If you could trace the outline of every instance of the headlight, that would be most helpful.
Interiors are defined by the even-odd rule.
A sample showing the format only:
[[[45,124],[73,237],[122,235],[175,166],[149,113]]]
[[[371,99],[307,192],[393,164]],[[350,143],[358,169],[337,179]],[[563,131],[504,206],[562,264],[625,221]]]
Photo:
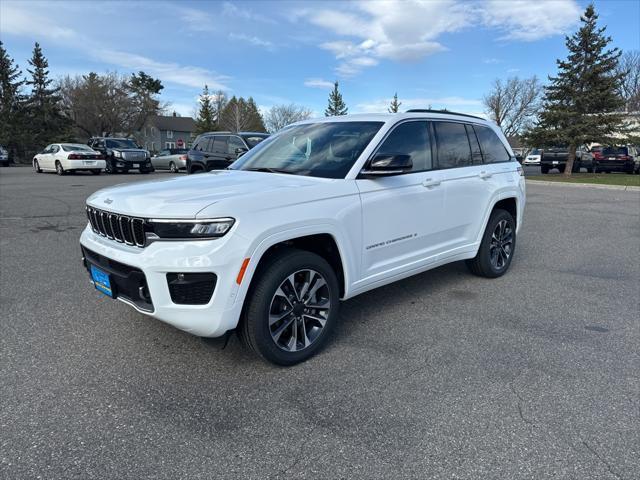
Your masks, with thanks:
[[[119,151],[115,151],[114,149],[113,153],[114,157],[116,157],[120,158],[122,155],[123,154]]]
[[[153,234],[160,238],[173,239],[213,238],[222,237],[228,232],[235,222],[234,218],[216,218],[218,219],[186,220],[154,219],[148,220]]]

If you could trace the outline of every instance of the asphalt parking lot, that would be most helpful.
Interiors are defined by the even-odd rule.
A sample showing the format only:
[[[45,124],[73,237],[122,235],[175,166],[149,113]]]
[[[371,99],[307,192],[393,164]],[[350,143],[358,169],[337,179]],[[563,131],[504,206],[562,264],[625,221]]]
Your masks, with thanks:
[[[246,353],[234,337],[224,351],[221,341],[196,338],[145,316],[94,291],[81,264],[78,238],[86,223],[83,200],[96,189],[117,183],[171,177],[167,174],[106,176],[39,174],[25,168],[0,168],[0,296],[2,313],[0,341],[0,478],[128,479],[149,478],[504,478],[639,479],[640,473],[640,192],[529,183],[527,211],[510,273],[496,281],[472,277],[459,262],[362,295],[344,303],[336,335],[321,355],[288,370],[261,363]]]

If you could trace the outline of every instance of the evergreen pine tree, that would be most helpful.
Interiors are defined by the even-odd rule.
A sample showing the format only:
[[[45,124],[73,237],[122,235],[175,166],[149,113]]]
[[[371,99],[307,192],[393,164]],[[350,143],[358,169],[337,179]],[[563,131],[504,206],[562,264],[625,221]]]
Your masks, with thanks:
[[[211,131],[215,131],[217,126],[216,116],[213,105],[212,105],[210,93],[207,85],[205,85],[202,93],[199,99],[199,107],[196,120],[196,133],[199,134]]]
[[[246,104],[248,118],[249,118],[247,131],[255,132],[266,132],[266,128],[261,114],[253,98],[249,97]]]
[[[27,128],[30,140],[26,146],[28,153],[36,151],[43,147],[48,143],[66,140],[70,134],[70,120],[62,114],[60,102],[59,88],[52,87],[53,80],[49,78],[48,61],[44,56],[40,46],[36,41],[32,57],[28,63],[32,68],[27,70],[32,77],[25,82],[31,87],[31,92],[26,102],[28,123]]]
[[[398,97],[396,92],[390,104],[390,106],[388,110],[389,113],[397,113],[399,112],[399,108],[402,104],[402,102],[398,102]]]
[[[14,65],[14,61],[8,54],[0,40],[0,145],[7,147],[11,156],[10,158],[13,159],[19,147],[19,138],[22,132],[23,118],[23,98],[21,91],[24,81],[20,79],[22,73],[18,65]]]
[[[550,84],[546,86],[543,107],[538,124],[528,135],[529,139],[540,145],[567,145],[570,151],[564,173],[567,177],[571,175],[577,147],[583,144],[592,142],[605,143],[615,142],[615,134],[624,132],[623,117],[618,113],[624,103],[619,94],[620,75],[615,73],[621,52],[617,48],[607,49],[612,38],[604,34],[606,27],[598,28],[597,23],[598,16],[592,4],[586,8],[581,20],[582,24],[579,30],[571,36],[566,38],[566,45],[569,52],[566,60],[557,60],[558,70],[557,76],[549,78]]]
[[[347,107],[343,100],[342,96],[338,89],[339,84],[335,80],[334,87],[329,96],[327,109],[325,111],[325,116],[335,116],[346,115],[348,111]]]

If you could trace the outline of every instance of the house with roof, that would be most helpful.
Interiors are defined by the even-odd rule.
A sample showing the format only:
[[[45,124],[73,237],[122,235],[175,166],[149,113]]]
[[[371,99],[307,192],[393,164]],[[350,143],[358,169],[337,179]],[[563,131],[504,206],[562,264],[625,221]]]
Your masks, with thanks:
[[[196,124],[194,118],[178,116],[175,112],[169,116],[153,116],[149,118],[142,129],[136,134],[136,138],[139,144],[151,152],[155,153],[161,150],[171,148],[189,148],[195,138]]]

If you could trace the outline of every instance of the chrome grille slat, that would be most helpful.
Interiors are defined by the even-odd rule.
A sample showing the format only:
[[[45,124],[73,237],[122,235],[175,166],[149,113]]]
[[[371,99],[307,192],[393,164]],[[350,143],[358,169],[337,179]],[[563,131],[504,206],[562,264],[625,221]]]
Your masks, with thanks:
[[[102,236],[121,243],[142,248],[144,247],[146,242],[145,227],[145,220],[141,218],[131,217],[100,210],[92,207],[87,206],[86,209],[89,222],[94,232]]]

